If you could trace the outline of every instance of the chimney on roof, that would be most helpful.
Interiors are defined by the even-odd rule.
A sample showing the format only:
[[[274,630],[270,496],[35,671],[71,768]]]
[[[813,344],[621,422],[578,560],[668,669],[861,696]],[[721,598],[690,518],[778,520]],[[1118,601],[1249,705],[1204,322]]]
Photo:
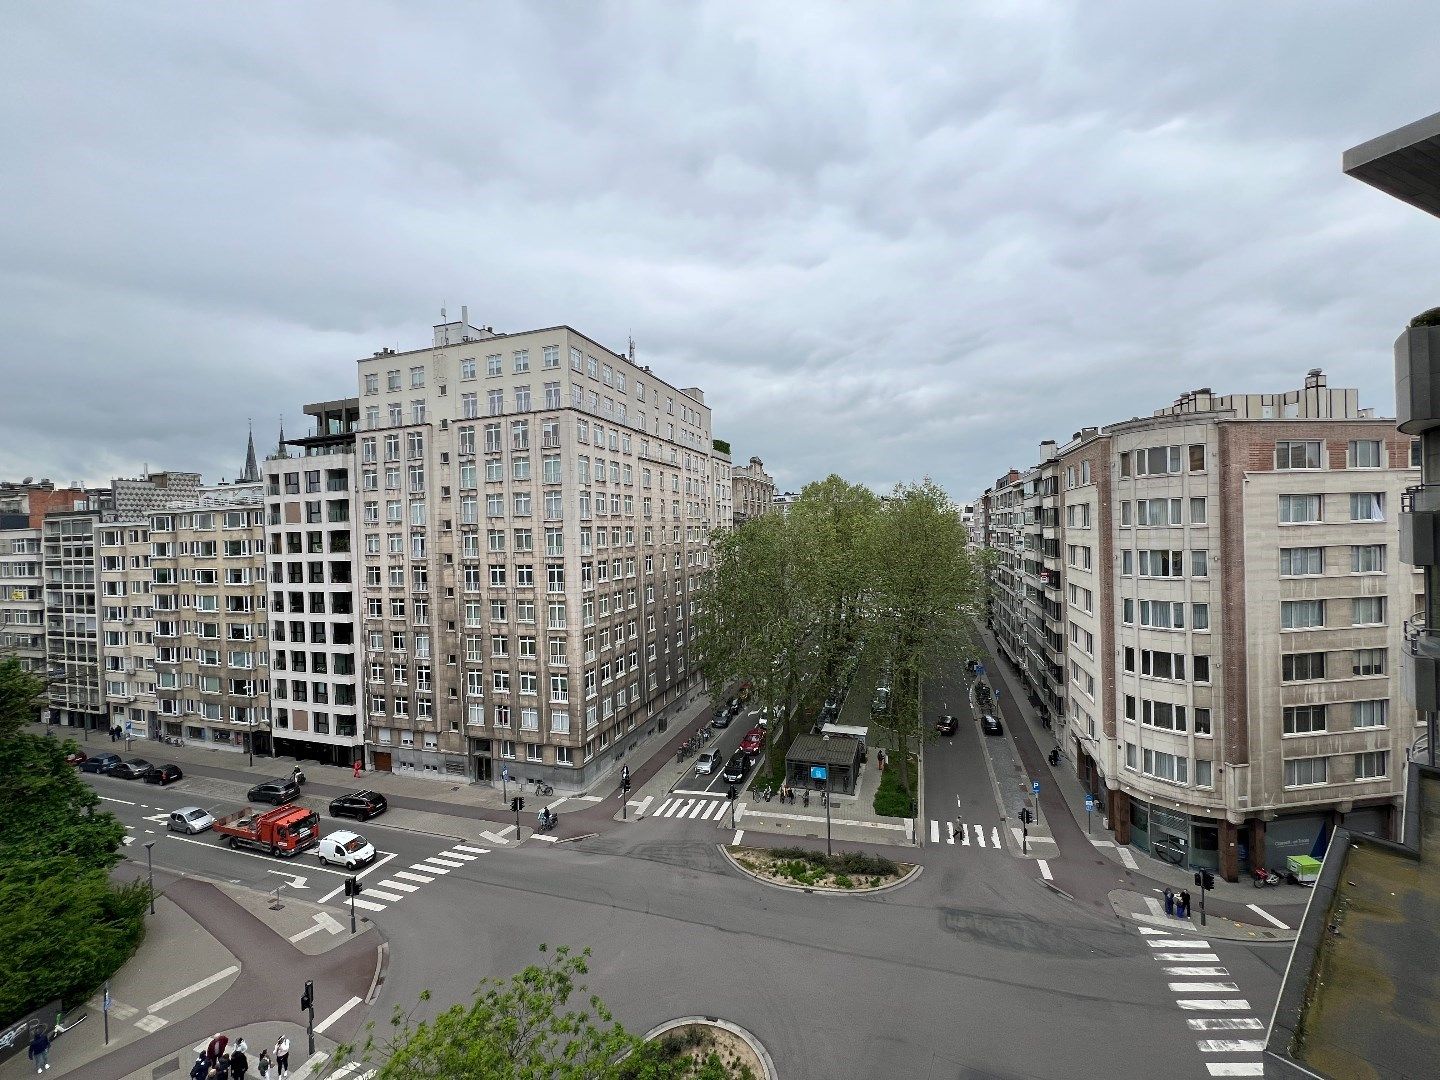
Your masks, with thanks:
[[[1047,461],[1052,460],[1056,457],[1057,447],[1057,443],[1053,440],[1045,440],[1041,442],[1040,447],[1042,461]]]
[[[1304,384],[1306,389],[1316,389],[1326,387],[1327,381],[1322,369],[1317,367],[1309,370]]]

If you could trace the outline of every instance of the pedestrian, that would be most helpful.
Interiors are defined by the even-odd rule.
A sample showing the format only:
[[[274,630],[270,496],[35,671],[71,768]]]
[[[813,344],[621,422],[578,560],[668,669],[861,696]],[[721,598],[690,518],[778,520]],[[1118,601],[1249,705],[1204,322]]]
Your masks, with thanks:
[[[356,759],[353,764],[353,778],[357,779],[361,776],[362,770],[362,764],[360,760]]]
[[[222,1033],[217,1032],[208,1043],[206,1050],[207,1061],[213,1065],[225,1052],[229,1041],[228,1037]]]
[[[1180,894],[1180,905],[1181,909],[1180,918],[1188,918],[1190,914],[1191,897],[1188,890],[1183,890]]]
[[[206,1060],[204,1051],[197,1053],[197,1058],[190,1071],[189,1076],[190,1080],[207,1080],[210,1072],[210,1067]]]
[[[248,1056],[237,1045],[237,1049],[230,1055],[230,1075],[233,1080],[245,1080],[249,1069]]]
[[[233,1051],[247,1054],[248,1056],[249,1048],[247,1043],[243,1036],[238,1036]]]
[[[258,1074],[261,1080],[269,1080],[272,1065],[270,1057],[270,1052],[268,1048],[262,1048],[257,1063]]]
[[[218,1080],[229,1080],[231,1074],[230,1069],[231,1055],[223,1052],[216,1062],[216,1069],[218,1076]]]
[[[42,1027],[35,1031],[27,1051],[29,1058],[35,1065],[37,1074],[49,1069],[50,1065],[48,1057],[51,1045],[51,1041],[48,1034]]]
[[[289,1074],[288,1069],[290,1047],[289,1038],[283,1035],[278,1040],[274,1048],[275,1064],[279,1080],[286,1080]]]
[[[1172,917],[1176,915],[1175,898],[1175,893],[1168,886],[1163,892],[1164,902],[1165,914]]]

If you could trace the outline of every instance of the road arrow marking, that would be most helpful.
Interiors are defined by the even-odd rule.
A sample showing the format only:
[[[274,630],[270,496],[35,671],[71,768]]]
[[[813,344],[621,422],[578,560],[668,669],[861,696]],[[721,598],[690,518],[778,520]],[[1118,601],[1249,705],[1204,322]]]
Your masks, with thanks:
[[[310,887],[305,884],[308,879],[307,877],[278,870],[267,870],[267,873],[278,875],[288,879],[286,884],[293,889],[306,889]]]

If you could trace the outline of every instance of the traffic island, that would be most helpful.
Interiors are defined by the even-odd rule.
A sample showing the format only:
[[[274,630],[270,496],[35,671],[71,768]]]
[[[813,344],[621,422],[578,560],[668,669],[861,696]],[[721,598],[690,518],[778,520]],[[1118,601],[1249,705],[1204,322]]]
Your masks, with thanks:
[[[921,867],[857,851],[839,852],[832,855],[797,847],[769,848],[722,848],[721,850],[738,870],[768,885],[808,892],[821,892],[838,894],[876,892],[907,884],[920,873]]]
[[[713,1017],[690,1016],[668,1021],[647,1032],[643,1038],[648,1042],[657,1043],[666,1062],[679,1062],[688,1058],[701,1067],[713,1056],[732,1074],[745,1080],[777,1080],[778,1076],[772,1059],[761,1043],[750,1032],[728,1021]]]

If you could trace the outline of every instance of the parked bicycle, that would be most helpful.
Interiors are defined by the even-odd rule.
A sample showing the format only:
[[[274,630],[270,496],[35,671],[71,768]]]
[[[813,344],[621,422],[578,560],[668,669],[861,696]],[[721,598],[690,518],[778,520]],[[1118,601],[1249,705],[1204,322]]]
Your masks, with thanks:
[[[548,796],[553,794],[553,787],[549,784],[538,778],[526,778],[525,784],[534,784],[536,796],[544,795]]]
[[[179,736],[163,735],[162,740],[166,745],[178,747],[183,747],[185,744],[183,738]]]

